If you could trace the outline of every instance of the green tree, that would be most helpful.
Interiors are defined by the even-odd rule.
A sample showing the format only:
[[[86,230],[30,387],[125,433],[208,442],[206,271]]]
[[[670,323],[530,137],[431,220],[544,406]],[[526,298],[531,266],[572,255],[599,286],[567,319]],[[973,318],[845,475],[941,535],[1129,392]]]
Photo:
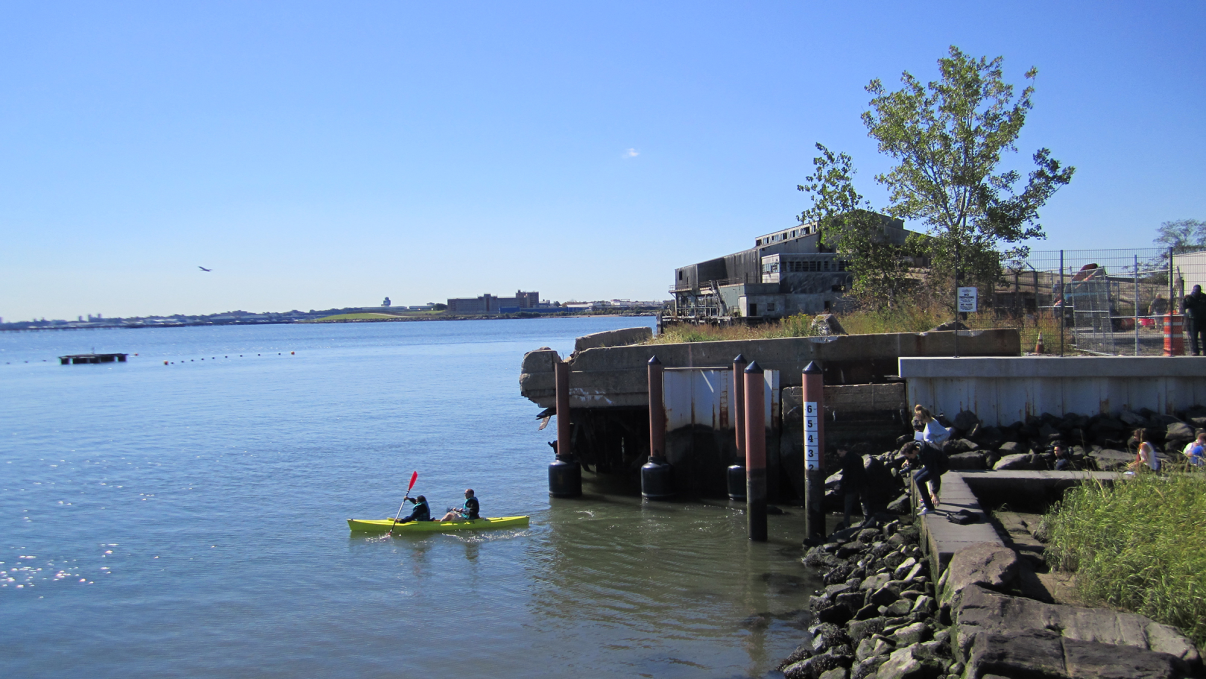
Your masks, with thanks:
[[[1172,249],[1174,253],[1179,253],[1197,250],[1206,249],[1206,221],[1191,219],[1181,219],[1163,222],[1158,229],[1158,237],[1154,239],[1154,243],[1163,247]]]
[[[1023,186],[1020,172],[1000,168],[1004,152],[1017,152],[1015,142],[1032,107],[1033,85],[1027,85],[1015,99],[1013,86],[1002,79],[1002,57],[973,59],[951,45],[948,57],[938,60],[941,79],[924,84],[906,71],[901,76],[902,89],[890,93],[877,78],[865,88],[873,97],[861,118],[881,151],[898,161],[892,170],[875,178],[890,190],[889,214],[926,223],[931,238],[915,240],[910,244],[932,259],[930,282],[936,288],[948,289],[952,279],[991,285],[1001,274],[999,247],[1045,237],[1037,212],[1057,189],[1069,183],[1076,168],[1061,165],[1045,147],[1033,153],[1034,167]],[[1008,257],[1025,255],[1025,248],[1015,247],[1002,254]],[[1024,76],[1032,81],[1038,71],[1032,67]]]
[[[796,218],[803,224],[816,223],[818,230],[818,245],[832,249],[844,261],[852,280],[852,293],[863,303],[875,308],[893,307],[912,282],[907,275],[911,263],[900,246],[892,243],[884,237],[884,218],[872,210],[869,202],[856,191],[853,182],[854,170],[852,158],[844,152],[836,154],[818,142],[815,147],[821,154],[813,159],[814,172],[805,178],[806,184],[798,185],[798,190],[811,194],[813,205]]]

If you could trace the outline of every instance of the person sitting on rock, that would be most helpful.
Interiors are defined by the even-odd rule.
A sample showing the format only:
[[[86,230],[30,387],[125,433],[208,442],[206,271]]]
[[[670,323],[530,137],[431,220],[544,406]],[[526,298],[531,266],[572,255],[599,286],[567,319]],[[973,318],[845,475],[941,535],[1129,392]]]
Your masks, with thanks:
[[[1070,458],[1067,452],[1066,447],[1063,443],[1057,442],[1054,446],[1054,453],[1055,457],[1054,468],[1055,471],[1073,471],[1074,467]]]
[[[939,451],[929,446],[922,446],[917,440],[905,444],[901,451],[906,460],[904,468],[913,472],[912,478],[916,485],[924,505],[919,512],[920,516],[935,511],[938,500],[938,492],[940,488],[942,472],[939,459]]]
[[[473,489],[466,489],[464,493],[466,500],[461,508],[454,508],[442,517],[439,521],[472,520],[480,518],[480,504]]]
[[[1146,429],[1140,428],[1134,431],[1134,437],[1137,443],[1138,447],[1136,458],[1128,467],[1134,471],[1139,471],[1145,466],[1152,471],[1160,471],[1160,462],[1151,443],[1147,441]]]
[[[1196,439],[1188,444],[1183,451],[1189,462],[1196,466],[1206,466],[1206,430],[1199,430]]]
[[[917,431],[915,439],[924,442],[930,446],[938,448],[951,437],[951,430],[941,425],[924,406],[917,404],[914,409],[915,416],[914,422],[923,425],[922,429]]]

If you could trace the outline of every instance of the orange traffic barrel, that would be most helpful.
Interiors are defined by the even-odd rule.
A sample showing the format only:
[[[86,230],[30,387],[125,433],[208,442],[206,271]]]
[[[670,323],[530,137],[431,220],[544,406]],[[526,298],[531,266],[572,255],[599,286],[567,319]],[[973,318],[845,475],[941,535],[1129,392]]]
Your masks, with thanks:
[[[1164,316],[1164,356],[1179,356],[1184,355],[1183,316],[1171,313]]]

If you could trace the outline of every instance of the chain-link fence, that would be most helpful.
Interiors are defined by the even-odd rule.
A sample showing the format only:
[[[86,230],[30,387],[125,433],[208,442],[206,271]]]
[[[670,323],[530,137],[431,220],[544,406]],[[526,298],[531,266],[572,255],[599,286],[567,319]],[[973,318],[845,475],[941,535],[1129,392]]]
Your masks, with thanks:
[[[1004,280],[994,291],[993,305],[998,313],[1013,317],[1023,331],[1024,350],[1041,336],[1047,352],[1068,354],[1075,352],[1108,355],[1161,355],[1164,348],[1164,316],[1171,310],[1180,314],[1182,299],[1194,284],[1206,286],[1206,252],[1175,254],[1166,249],[1152,248],[1128,250],[1072,250],[1031,252],[1027,258],[1003,261]]]

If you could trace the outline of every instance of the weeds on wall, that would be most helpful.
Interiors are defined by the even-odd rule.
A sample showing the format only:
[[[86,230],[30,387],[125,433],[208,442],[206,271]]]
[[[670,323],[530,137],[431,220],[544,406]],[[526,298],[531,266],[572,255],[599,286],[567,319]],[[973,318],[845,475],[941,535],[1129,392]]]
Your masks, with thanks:
[[[853,310],[835,315],[847,334],[868,334],[930,331],[952,319],[948,305],[921,294],[914,294],[904,303],[889,307],[858,303]],[[752,326],[741,325],[725,326],[672,326],[651,341],[658,344],[814,336],[818,333],[812,328],[816,316],[798,314],[778,321]],[[1059,349],[1059,320],[1048,313],[1032,313],[1015,316],[984,312],[969,314],[964,324],[971,329],[1012,328],[1019,330],[1023,352],[1033,351],[1041,333],[1048,353],[1057,353]],[[1074,353],[1069,332],[1066,353]]]

